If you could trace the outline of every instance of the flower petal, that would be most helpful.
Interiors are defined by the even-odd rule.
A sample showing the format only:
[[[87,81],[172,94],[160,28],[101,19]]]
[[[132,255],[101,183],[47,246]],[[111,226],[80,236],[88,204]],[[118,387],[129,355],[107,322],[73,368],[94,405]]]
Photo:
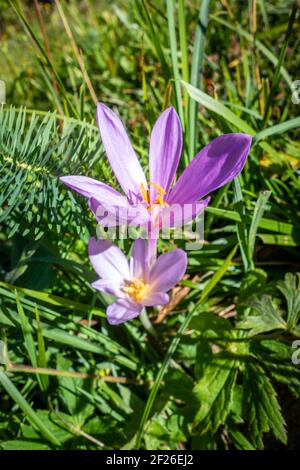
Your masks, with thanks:
[[[92,287],[95,289],[105,293],[116,297],[121,298],[125,297],[127,295],[122,291],[121,286],[122,285],[118,282],[114,282],[111,280],[98,279],[92,283]]]
[[[125,193],[129,198],[140,193],[140,189],[142,182],[147,187],[145,176],[137,157],[133,149],[124,127],[119,117],[113,111],[100,102],[97,106],[97,121],[102,141],[107,154],[108,159],[119,183]]]
[[[206,146],[198,153],[179,178],[173,189],[167,202],[170,204],[175,203],[186,203],[195,201],[227,183],[236,177],[242,171],[251,146],[251,136],[246,134],[236,134],[225,134],[215,139]]]
[[[150,216],[145,206],[141,205],[131,206],[125,197],[124,201],[120,199],[115,202],[119,202],[119,205],[111,203],[112,204],[103,203],[91,197],[88,202],[90,208],[99,223],[105,227],[113,227],[121,225],[132,227],[143,227],[147,226]]]
[[[174,249],[165,254],[159,256],[150,273],[150,278],[149,280],[152,292],[158,291],[159,292],[166,292],[170,289],[181,280],[186,270],[187,264],[187,255],[183,250],[179,249]]]
[[[125,279],[130,279],[130,273],[127,259],[121,250],[111,242],[107,240],[98,240],[95,238],[91,238],[89,242],[88,251],[91,264],[98,275],[105,280],[112,281],[113,285],[121,282]]]
[[[126,299],[120,299],[109,305],[106,311],[107,315],[107,319],[110,324],[114,325],[119,324],[132,319],[138,316],[143,307],[139,304],[134,304]]]
[[[169,295],[163,292],[153,292],[148,295],[146,299],[141,302],[144,306],[164,305],[168,303],[169,301]]]
[[[164,208],[160,215],[160,228],[175,227],[179,227],[187,224],[201,214],[207,206],[211,198],[209,197],[203,200],[190,203],[182,204],[172,204],[169,208]]]
[[[136,239],[133,245],[132,254],[130,260],[130,266],[131,276],[141,279],[144,278],[144,279],[148,277],[148,244],[146,240],[142,239]]]
[[[176,173],[182,149],[182,130],[180,121],[178,115],[173,107],[169,107],[159,117],[154,126],[151,134],[149,156],[150,181],[162,187],[166,192],[168,194]],[[155,187],[151,186],[150,191],[151,200],[155,199],[156,191]]]

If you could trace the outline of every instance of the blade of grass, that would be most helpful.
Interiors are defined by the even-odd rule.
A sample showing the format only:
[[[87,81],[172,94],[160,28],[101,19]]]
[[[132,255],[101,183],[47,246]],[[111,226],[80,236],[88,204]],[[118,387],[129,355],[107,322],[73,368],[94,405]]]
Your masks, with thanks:
[[[249,257],[248,246],[248,233],[245,219],[246,215],[246,211],[243,196],[239,179],[239,176],[233,180],[234,202],[234,206],[240,216],[240,222],[236,222],[237,228],[237,237],[245,271],[248,271],[252,263]]]
[[[45,46],[45,50],[49,60],[49,63],[53,61],[49,40],[47,33],[46,27],[38,0],[34,0],[34,5],[42,34]],[[54,74],[53,77],[53,87],[56,92],[58,91],[58,88],[56,80]]]
[[[257,143],[260,140],[270,136],[275,135],[281,134],[295,128],[299,128],[300,126],[300,117],[297,117],[264,129],[260,132],[255,135],[253,139],[253,143]]]
[[[273,77],[270,89],[270,92],[267,98],[263,119],[261,125],[261,129],[263,129],[268,119],[270,108],[280,79],[281,69],[286,53],[290,38],[293,29],[293,25],[295,21],[299,6],[298,1],[294,0],[289,20],[284,42],[280,52],[279,58],[276,67]]]
[[[156,49],[157,56],[161,64],[164,76],[166,82],[168,82],[171,77],[169,68],[167,63],[165,59],[165,55],[162,49],[161,44],[159,40],[159,36],[155,30],[154,25],[148,10],[145,0],[140,1],[135,0],[136,5],[138,10],[142,17],[146,25],[148,30],[148,34],[151,44],[153,44],[155,51]]]
[[[271,194],[271,191],[265,191],[261,192],[256,203],[253,216],[249,230],[248,239],[248,256],[250,261],[251,259],[251,264],[250,268],[254,270],[254,265],[253,258],[255,246],[255,241],[260,220],[261,219],[266,208],[267,203],[269,198]]]
[[[259,222],[259,227],[264,229],[283,234],[288,235],[294,235],[297,231],[297,227],[291,224],[275,220],[265,218],[261,218]],[[223,218],[231,220],[238,222],[241,222],[241,217],[239,213],[235,211],[226,210],[209,206],[205,210],[206,212],[214,215],[219,218]],[[247,215],[246,219],[247,223],[251,223],[251,219]]]
[[[178,18],[179,34],[180,42],[181,62],[182,78],[187,82],[189,82],[189,70],[188,47],[186,27],[186,23],[185,10],[184,0],[179,0],[178,5]],[[186,123],[188,123],[188,117],[189,99],[187,91],[185,89],[184,93],[185,111],[185,115]],[[186,134],[189,126],[188,127],[186,124],[185,128]]]
[[[196,88],[190,84],[183,81],[182,82],[184,86],[193,100],[197,101],[206,108],[222,117],[229,122],[242,131],[251,135],[255,135],[255,130],[250,126],[242,119],[227,108],[220,102],[216,100],[200,90]]]
[[[24,310],[20,300],[18,292],[15,289],[15,294],[18,313],[19,315],[20,323],[24,339],[25,346],[29,356],[31,363],[33,367],[37,367],[37,358],[35,344],[32,333],[32,328],[24,312]]]
[[[45,61],[52,73],[59,87],[65,101],[72,112],[74,117],[78,117],[78,113],[69,99],[64,85],[60,77],[56,71],[53,64],[49,59],[43,47],[27,21],[25,17],[19,8],[13,0],[9,0],[9,2],[19,18],[26,32],[29,36],[33,43],[35,48],[40,52]],[[55,90],[52,85],[52,93],[56,94]],[[51,84],[51,78],[50,81]]]
[[[75,56],[82,73],[83,79],[87,86],[91,96],[95,105],[97,105],[98,101],[95,91],[90,78],[87,72],[82,54],[81,53],[74,38],[72,31],[70,27],[59,0],[55,0],[55,3],[64,26],[65,30],[70,41]]]
[[[232,25],[225,20],[215,15],[210,15],[210,18],[214,21],[220,24],[237,33],[241,36],[245,38],[250,44],[253,42],[253,38],[251,34],[241,28],[236,24]],[[257,39],[256,38],[256,48],[272,63],[277,67],[278,59],[262,42]],[[281,65],[280,72],[281,74],[290,88],[292,89],[293,80],[285,68]]]
[[[200,7],[195,36],[195,40],[193,49],[190,79],[193,87],[199,87],[200,83],[200,78],[203,67],[205,46],[207,29],[209,17],[209,12],[210,0],[203,0]],[[196,133],[197,125],[196,127],[197,113],[197,105],[195,101],[191,101],[189,107],[189,159],[192,160],[195,154],[197,138]]]
[[[39,368],[47,368],[47,357],[44,339],[41,326],[40,317],[37,305],[35,305],[35,309],[36,321],[37,329],[38,351],[38,357],[37,364]],[[48,388],[49,386],[49,379],[47,376],[43,376],[41,375],[40,377],[42,388],[45,392]]]
[[[236,253],[238,246],[236,244],[228,256],[225,260],[222,266],[215,273],[206,285],[203,290],[201,294],[201,296],[197,304],[201,304],[207,297],[212,290],[217,284],[221,279],[229,267],[232,261],[232,260]]]
[[[255,136],[256,132],[253,128],[238,116],[231,111],[223,104],[196,88],[186,82],[182,81],[183,84],[187,89],[190,96],[201,104],[206,108],[216,114],[220,116],[243,132],[247,133],[252,136]],[[259,141],[259,146],[266,152],[275,160],[278,159],[278,152],[274,149],[268,143],[263,141]]]
[[[257,236],[266,244],[284,246],[300,246],[300,241],[295,241],[294,237],[288,236],[290,235],[274,234],[267,234],[259,233]]]
[[[6,283],[0,281],[0,286],[11,290],[15,290],[19,293],[21,293],[34,299],[42,301],[54,306],[63,307],[67,308],[71,310],[77,310],[83,312],[89,311],[94,315],[105,317],[105,312],[97,307],[93,307],[74,301],[67,299],[51,294],[20,287],[16,287],[10,284]]]
[[[180,81],[180,75],[178,62],[177,51],[176,29],[175,22],[175,17],[174,4],[173,0],[166,0],[167,12],[168,23],[169,39],[170,44],[171,54],[173,73],[175,81],[175,86],[177,106],[178,111],[183,127],[184,131],[184,117],[183,112],[181,92]]]
[[[203,303],[211,291],[220,280],[226,272],[237,250],[237,246],[235,246],[219,269],[214,275],[202,293],[198,303],[194,308],[192,308],[180,326],[175,337],[172,341],[165,356],[163,363],[159,370],[152,388],[149,395],[140,423],[136,437],[135,446],[136,450],[140,448],[145,426],[148,420],[164,375],[167,370],[171,360],[178,346],[182,336],[196,312],[200,302]]]

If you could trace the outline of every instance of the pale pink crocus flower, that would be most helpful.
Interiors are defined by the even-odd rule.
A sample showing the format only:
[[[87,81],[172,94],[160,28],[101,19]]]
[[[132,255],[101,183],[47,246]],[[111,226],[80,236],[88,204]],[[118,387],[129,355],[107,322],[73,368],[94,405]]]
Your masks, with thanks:
[[[182,249],[174,249],[158,257],[155,262],[151,263],[148,254],[148,244],[147,240],[137,239],[134,243],[129,261],[121,250],[110,241],[93,238],[89,242],[88,252],[91,263],[99,278],[91,285],[96,289],[113,296],[117,299],[107,307],[107,321],[113,325],[119,324],[137,317],[145,307],[166,304],[169,300],[168,291],[182,279],[187,267],[187,255]]]

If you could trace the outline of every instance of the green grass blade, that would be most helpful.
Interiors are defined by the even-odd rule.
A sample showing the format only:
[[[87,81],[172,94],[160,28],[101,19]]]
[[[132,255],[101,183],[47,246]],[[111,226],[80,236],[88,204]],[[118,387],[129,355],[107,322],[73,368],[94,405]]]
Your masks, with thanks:
[[[204,288],[201,294],[201,296],[198,302],[199,303],[203,303],[213,289],[221,279],[226,272],[230,265],[234,256],[235,256],[237,249],[238,245],[235,245],[235,246],[227,257],[222,265],[219,269],[212,277]]]
[[[253,43],[253,36],[243,29],[236,24],[232,25],[225,20],[215,15],[211,15],[211,19],[220,24],[237,33],[244,38],[251,44]],[[278,57],[271,52],[262,42],[257,39],[256,38],[255,43],[256,48],[276,67],[278,63]],[[285,68],[281,65],[280,72],[282,76],[290,88],[292,89],[293,80]]]
[[[60,442],[56,438],[47,428],[41,421],[33,409],[10,380],[6,374],[0,369],[0,382],[3,387],[19,407],[20,407],[34,427],[38,429],[45,438],[55,446],[58,447],[60,446]]]
[[[185,81],[189,83],[189,66],[188,47],[186,27],[186,23],[185,10],[184,0],[179,0],[178,5],[178,16],[179,34],[180,42],[181,62],[182,76]]]
[[[234,198],[234,205],[236,209],[240,216],[240,222],[237,222],[237,236],[239,244],[241,254],[244,266],[244,270],[247,271],[252,264],[251,258],[249,257],[248,246],[248,233],[246,225],[246,212],[241,186],[239,180],[239,176],[233,180]]]
[[[161,44],[159,40],[159,36],[156,31],[151,17],[148,10],[145,0],[141,0],[140,2],[136,0],[136,4],[137,8],[142,14],[143,19],[147,27],[148,31],[148,35],[155,50],[158,58],[161,64],[165,79],[167,82],[170,78],[170,71],[167,63],[165,59],[165,55],[162,49]]]
[[[38,367],[43,368],[47,368],[48,366],[47,357],[44,339],[41,326],[40,317],[37,305],[35,305],[35,309],[36,321],[37,328],[38,350],[38,359],[37,361]],[[49,386],[49,378],[46,376],[42,376],[41,374],[40,379],[43,390],[47,390]]]
[[[64,99],[68,104],[69,109],[73,112],[74,117],[78,117],[78,114],[75,108],[71,102],[68,96],[64,85],[60,77],[56,71],[52,63],[49,59],[44,49],[39,40],[30,26],[28,22],[19,8],[13,0],[9,0],[9,2],[19,18],[25,30],[31,39],[34,45],[41,54],[54,76],[56,80],[63,95]],[[57,94],[54,90],[50,79],[51,93]]]
[[[300,246],[300,241],[289,235],[275,234],[269,234],[259,233],[257,236],[266,244],[282,246]]]
[[[273,77],[270,89],[270,92],[267,98],[263,119],[261,126],[261,128],[264,128],[269,116],[270,109],[275,93],[277,89],[280,78],[281,72],[281,68],[285,57],[291,34],[292,34],[293,25],[295,21],[299,6],[298,2],[294,0],[289,20],[286,33],[284,42],[280,52],[279,57]]]
[[[276,220],[269,219],[265,218],[261,218],[259,222],[259,227],[268,230],[288,235],[292,235],[297,231],[297,227],[292,224],[287,223]],[[204,210],[208,213],[214,215],[219,218],[223,218],[237,222],[241,222],[241,218],[240,214],[236,211],[227,210],[213,207],[209,206]],[[250,219],[247,215],[247,223],[251,223]]]
[[[32,328],[26,316],[17,291],[15,289],[15,295],[18,313],[19,315],[21,327],[23,333],[25,346],[27,350],[31,363],[33,367],[37,367],[37,358],[35,344],[32,333]]]
[[[275,135],[281,134],[295,128],[299,128],[300,126],[300,117],[296,117],[296,118],[291,119],[282,123],[271,126],[263,130],[255,135],[253,139],[253,143],[255,143],[262,139]]]
[[[89,311],[91,314],[103,317],[105,317],[105,312],[101,309],[74,301],[70,299],[66,299],[59,296],[48,293],[20,287],[16,287],[6,283],[0,281],[0,287],[8,289],[15,290],[19,293],[23,294],[32,298],[46,303],[54,306],[67,308],[70,310],[75,310],[83,312]]]
[[[200,7],[196,30],[195,39],[192,56],[191,73],[190,75],[191,85],[197,88],[200,84],[200,78],[203,67],[206,38],[207,29],[209,17],[209,12],[210,0],[203,0]],[[195,154],[196,148],[196,143],[197,139],[196,136],[197,106],[196,101],[191,101],[189,107],[189,159],[192,160]]]
[[[255,246],[255,241],[258,228],[260,220],[261,219],[266,208],[267,203],[269,198],[271,194],[271,191],[265,191],[261,192],[256,203],[252,220],[249,231],[248,238],[248,249],[249,259],[253,259],[254,252]],[[252,264],[251,268],[254,268],[254,264]]]
[[[175,82],[176,97],[178,112],[184,129],[184,117],[183,112],[181,92],[180,81],[180,75],[178,62],[176,33],[175,18],[174,4],[173,0],[166,0],[167,12],[168,24],[169,38],[171,53],[173,71]]]
[[[183,81],[182,80],[183,85],[187,90],[191,98],[199,103],[206,108],[220,116],[243,132],[247,133],[251,135],[255,135],[255,130],[250,126],[247,123],[221,103],[200,90],[189,84]]]

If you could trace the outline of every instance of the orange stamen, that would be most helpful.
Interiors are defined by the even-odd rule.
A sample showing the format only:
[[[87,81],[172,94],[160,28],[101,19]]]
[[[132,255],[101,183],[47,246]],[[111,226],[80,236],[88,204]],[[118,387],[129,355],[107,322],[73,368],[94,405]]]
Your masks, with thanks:
[[[135,277],[130,281],[128,281],[128,285],[124,287],[123,288],[122,290],[130,296],[135,302],[139,302],[143,300],[147,294],[149,289],[149,284],[146,284],[143,279],[139,279]]]
[[[155,207],[156,205],[170,207],[168,203],[166,201],[165,202],[163,197],[166,193],[166,191],[159,185],[155,183],[151,182],[149,182],[149,186],[151,186],[155,187],[158,193],[155,198],[154,202],[150,205],[150,194],[149,190],[146,189],[143,183],[141,185],[141,192],[143,199],[147,204],[147,210],[149,211]]]

